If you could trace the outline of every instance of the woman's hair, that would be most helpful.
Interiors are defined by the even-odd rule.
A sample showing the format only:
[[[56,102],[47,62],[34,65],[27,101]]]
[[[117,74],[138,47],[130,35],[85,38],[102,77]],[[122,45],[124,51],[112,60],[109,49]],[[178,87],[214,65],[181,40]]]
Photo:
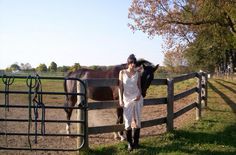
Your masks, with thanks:
[[[127,59],[127,64],[133,63],[136,64],[137,62],[136,58],[134,54],[133,54],[129,55],[129,57]]]

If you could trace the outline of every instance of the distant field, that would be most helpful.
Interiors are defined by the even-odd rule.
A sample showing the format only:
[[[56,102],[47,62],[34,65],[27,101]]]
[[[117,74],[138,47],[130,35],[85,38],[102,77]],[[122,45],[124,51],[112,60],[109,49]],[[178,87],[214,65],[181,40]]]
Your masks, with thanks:
[[[64,92],[63,84],[63,80],[41,80],[43,88],[43,91],[50,92]],[[150,86],[147,93],[147,98],[165,97],[167,94],[167,87],[165,86]],[[183,91],[193,87],[196,86],[197,82],[197,80],[191,79],[192,80],[188,80],[175,84],[175,94],[179,93]],[[10,86],[10,90],[24,91],[28,91],[29,89],[26,84],[26,79],[17,79],[17,78],[13,81],[15,82],[11,85]],[[64,96],[54,95],[45,95],[44,98],[44,102],[47,103],[56,103],[54,104],[60,103],[64,103]],[[23,103],[28,102],[28,100],[27,95],[11,95],[11,103],[16,103],[15,101]],[[5,88],[4,84],[3,83],[1,79],[0,82],[0,90],[4,90]],[[1,95],[0,102],[2,102],[4,101],[4,97],[1,96],[4,94],[0,94]],[[52,76],[51,74],[47,74],[47,76]],[[157,78],[159,78],[158,75]]]
[[[43,88],[43,91],[56,92],[64,92],[63,85],[63,81],[53,80],[41,80]],[[10,84],[9,90],[20,91],[28,91],[29,89],[26,83],[26,79],[15,79],[13,84],[11,86]],[[64,103],[64,101],[65,97],[63,95],[59,96],[60,95],[44,95],[43,98],[46,104],[47,103],[56,103],[54,104],[60,103]],[[11,104],[24,103],[28,103],[28,97],[27,95],[13,94],[10,95],[10,100]],[[5,89],[5,85],[3,83],[1,79],[0,82],[0,90],[4,90]],[[0,94],[1,95],[0,102],[4,102],[4,99],[3,94]]]

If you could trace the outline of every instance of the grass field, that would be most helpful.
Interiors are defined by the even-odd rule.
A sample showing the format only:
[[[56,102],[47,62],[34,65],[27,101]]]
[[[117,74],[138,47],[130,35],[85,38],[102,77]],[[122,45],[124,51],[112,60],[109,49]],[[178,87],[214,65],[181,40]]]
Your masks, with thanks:
[[[208,107],[203,110],[203,116],[201,120],[189,122],[188,125],[172,132],[152,137],[141,138],[141,148],[137,150],[132,151],[131,154],[181,154],[230,154],[236,154],[236,81],[219,79],[212,79],[209,81],[208,96]],[[80,153],[83,154],[129,154],[126,150],[126,142],[119,142],[121,143],[110,145],[102,145],[93,147],[89,150]],[[50,80],[42,81],[44,91],[58,91],[63,92],[63,83],[60,81]],[[148,98],[159,97],[166,97],[166,86],[151,86],[148,91]],[[196,80],[192,79],[179,83],[175,84],[175,94],[196,86]],[[23,90],[28,91],[25,80],[19,79],[14,81],[14,85],[10,86],[10,90]],[[64,103],[64,96],[54,96],[50,95],[48,96],[44,96],[44,101],[48,103]],[[28,100],[27,96],[17,95],[10,95],[10,104],[18,104],[18,102],[27,102]],[[0,94],[0,103],[4,105],[4,96]],[[4,91],[4,86],[1,82],[0,89]]]
[[[104,145],[92,148],[92,149],[82,152],[84,154],[92,154],[96,155],[101,154],[101,155],[108,154],[138,154],[142,155],[159,154],[172,154],[170,155],[195,154],[208,155],[212,154],[227,155],[236,155],[236,81],[219,79],[215,79],[213,80],[209,80],[209,86],[208,90],[209,94],[208,103],[208,107],[204,109],[202,119],[198,121],[189,122],[187,126],[175,131],[157,136],[145,138],[141,138],[141,148],[130,153],[126,151],[126,142],[122,142],[118,144],[114,145]]]

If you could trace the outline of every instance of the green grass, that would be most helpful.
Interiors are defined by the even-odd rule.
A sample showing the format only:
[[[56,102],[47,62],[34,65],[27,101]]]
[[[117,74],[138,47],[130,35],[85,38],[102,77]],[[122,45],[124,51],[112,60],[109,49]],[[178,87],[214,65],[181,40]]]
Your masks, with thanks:
[[[208,96],[209,94],[208,102],[208,106],[203,110],[203,114],[201,120],[197,121],[190,122],[189,125],[177,130],[157,136],[149,137],[145,138],[141,138],[141,148],[133,151],[130,153],[126,151],[126,142],[121,142],[117,144],[111,144],[96,146],[88,150],[81,152],[81,154],[92,154],[96,155],[103,154],[134,154],[143,155],[158,154],[183,155],[187,154],[206,155],[216,154],[223,155],[236,155],[236,88],[236,82],[234,81],[218,79],[218,80],[209,80]]]
[[[41,79],[42,87],[44,92],[64,92],[63,84],[63,80],[59,80],[43,79],[42,81]],[[15,78],[14,82],[9,86],[9,90],[12,91],[29,91],[29,88],[26,83],[26,81],[28,80],[24,79]],[[45,95],[43,96],[45,104],[46,103],[56,103],[54,104],[60,103],[64,103],[65,99],[65,96],[63,95]],[[24,103],[28,103],[28,95],[16,94],[10,94],[10,103],[13,104],[18,104],[19,102]],[[1,78],[0,80],[0,90],[4,91],[5,90],[5,86]],[[4,102],[4,94],[0,94],[0,104]],[[33,79],[32,84],[33,86],[35,81]],[[34,89],[31,90],[34,91]]]
[[[168,154],[172,155],[185,154],[226,154],[224,155],[236,154],[236,81],[230,80],[217,79],[209,81],[208,107],[203,110],[202,120],[189,122],[188,126],[182,128],[169,133],[167,133],[160,135],[146,138],[142,137],[140,141],[141,148],[130,153],[126,152],[126,142],[121,142],[117,144],[111,144],[96,146],[94,146],[90,149],[80,153],[83,154],[92,154],[96,155],[103,154],[138,154],[142,155],[157,154]],[[44,91],[63,91],[63,87],[62,82],[58,82],[53,80],[44,80],[43,83]],[[166,97],[166,86],[151,86],[147,95],[148,98],[161,97]],[[196,86],[196,80],[194,79],[175,84],[175,94]],[[22,90],[27,91],[26,81],[22,79],[18,79],[10,86],[10,90]],[[63,103],[64,101],[64,96],[59,97],[49,96],[44,96],[44,102]],[[15,95],[11,95],[11,103],[16,100],[16,102],[21,101],[27,102],[27,96],[23,97]],[[4,96],[0,94],[0,103],[3,104],[4,100]],[[4,86],[2,82],[0,82],[0,89],[4,91]]]

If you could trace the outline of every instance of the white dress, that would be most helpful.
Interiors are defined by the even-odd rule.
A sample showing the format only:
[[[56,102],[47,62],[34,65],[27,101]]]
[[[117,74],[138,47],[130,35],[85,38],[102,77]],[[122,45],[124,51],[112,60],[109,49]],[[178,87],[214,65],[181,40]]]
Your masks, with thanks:
[[[134,101],[135,99],[140,93],[139,89],[137,84],[139,75],[138,76],[138,72],[137,72],[129,78],[126,72],[127,71],[123,71],[122,79],[123,83],[123,94],[124,110],[123,114],[125,125],[125,129],[127,130],[131,128],[141,128],[141,109],[143,105],[143,97],[141,96],[140,100],[136,101]],[[132,127],[131,125],[132,122]]]

